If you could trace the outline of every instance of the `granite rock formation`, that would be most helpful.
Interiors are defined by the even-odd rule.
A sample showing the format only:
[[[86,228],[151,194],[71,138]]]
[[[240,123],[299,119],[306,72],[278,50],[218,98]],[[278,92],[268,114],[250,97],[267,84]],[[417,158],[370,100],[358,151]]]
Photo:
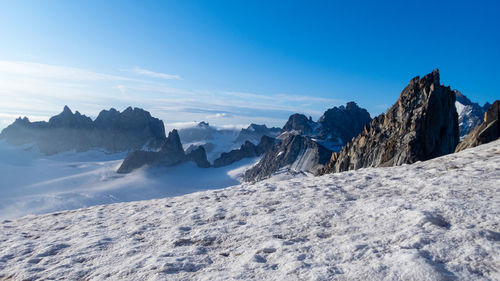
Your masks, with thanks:
[[[314,141],[309,137],[296,134],[290,134],[266,152],[261,160],[254,166],[245,172],[244,180],[248,182],[253,182],[262,180],[268,178],[280,170],[284,169],[289,172],[296,173],[308,172],[316,175],[322,167],[329,161],[332,151],[326,148]]]
[[[305,115],[296,113],[296,114],[291,115],[286,123],[282,129],[281,132],[282,133],[294,131],[301,135],[309,135],[313,133],[317,125],[316,124],[312,119],[311,117],[307,118]]]
[[[238,161],[245,158],[249,158],[256,157],[261,155],[268,150],[273,146],[275,141],[274,138],[269,137],[265,135],[261,137],[261,139],[258,145],[254,145],[251,141],[245,141],[245,143],[238,149],[233,150],[229,152],[225,152],[220,155],[220,157],[214,160],[214,167],[220,167],[229,165]]]
[[[500,100],[496,100],[490,107],[484,115],[484,119],[483,123],[470,132],[465,138],[456,148],[455,152],[458,152],[468,148],[474,147],[483,144],[496,140],[500,137]]]
[[[192,161],[196,163],[198,167],[203,168],[209,168],[211,165],[209,161],[207,159],[207,155],[205,150],[203,146],[198,146],[190,151],[189,153],[186,153],[187,159]]]
[[[378,116],[354,139],[350,142],[338,153],[333,153],[330,161],[321,173],[339,172],[367,167],[390,166],[413,163],[417,161],[423,161],[454,152],[458,141],[458,116],[455,106],[455,94],[451,89],[440,84],[439,72],[437,69],[422,78],[416,77],[411,80],[409,84],[402,92],[397,102],[384,114]]]
[[[149,112],[138,108],[128,108],[121,113],[113,109],[108,111],[103,110],[94,121],[90,118],[77,112],[73,113],[66,105],[61,113],[51,118],[46,122],[30,122],[28,118],[19,118],[12,124],[2,131],[0,138],[11,144],[35,143],[41,152],[47,154],[53,154],[69,150],[84,151],[91,149],[99,149],[111,152],[131,151],[145,147],[152,150],[157,150],[165,139],[164,122],[151,116]]]
[[[345,144],[360,133],[363,130],[364,126],[370,123],[371,119],[370,115],[366,109],[361,108],[354,102],[348,102],[346,106],[334,107],[326,111],[319,119],[317,123],[320,123],[318,139],[333,140],[339,139]]]
[[[144,166],[164,166],[166,167],[178,164],[187,160],[187,158],[180,142],[180,139],[177,130],[174,129],[163,142],[159,151],[148,151],[138,150],[131,153],[126,157],[117,171],[119,173],[128,173]]]
[[[269,177],[273,174],[279,171],[283,171],[293,173],[307,173],[318,174],[319,172],[330,159],[332,152],[341,150],[345,143],[350,140],[360,132],[371,120],[369,113],[353,102],[349,102],[344,106],[334,107],[327,110],[316,123],[311,118],[301,114],[294,114],[290,116],[277,139],[280,140],[273,147],[266,152],[261,160],[253,167],[245,173],[244,181],[258,181]]]

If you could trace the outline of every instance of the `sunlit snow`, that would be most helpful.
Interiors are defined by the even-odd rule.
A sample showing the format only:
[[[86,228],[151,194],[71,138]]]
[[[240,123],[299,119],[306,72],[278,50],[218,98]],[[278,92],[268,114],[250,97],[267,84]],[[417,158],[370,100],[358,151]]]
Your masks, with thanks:
[[[269,180],[253,184],[243,184],[223,189],[206,191],[170,198],[107,205],[0,222],[0,279],[135,280],[364,280],[500,280],[500,140],[492,143],[429,161],[389,168],[370,168],[318,177],[306,177],[284,181]],[[137,193],[147,185],[135,186]]]

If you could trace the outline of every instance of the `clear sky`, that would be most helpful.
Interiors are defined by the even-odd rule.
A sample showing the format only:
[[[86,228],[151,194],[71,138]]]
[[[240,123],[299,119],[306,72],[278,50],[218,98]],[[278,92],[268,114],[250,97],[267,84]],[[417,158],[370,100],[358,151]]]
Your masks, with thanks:
[[[244,125],[253,122],[282,126],[291,113],[300,112],[318,118],[325,109],[353,100],[374,115],[382,112],[395,102],[400,92],[412,77],[425,74],[436,68],[440,69],[442,83],[460,91],[479,104],[499,98],[500,56],[500,1],[186,1],[0,1],[0,129],[22,114],[40,121],[60,112],[65,104],[93,118],[101,109],[113,107],[122,110],[129,105],[142,107],[163,120],[169,128],[188,122],[204,120],[216,125]]]

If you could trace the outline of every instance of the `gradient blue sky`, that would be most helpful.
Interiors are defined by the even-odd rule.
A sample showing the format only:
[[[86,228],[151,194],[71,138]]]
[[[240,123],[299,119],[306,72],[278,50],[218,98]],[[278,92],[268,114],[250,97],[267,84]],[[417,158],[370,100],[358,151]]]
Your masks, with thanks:
[[[0,129],[20,115],[26,115],[35,120],[42,120],[61,111],[64,104],[94,118],[100,109],[112,107],[122,110],[129,105],[143,107],[164,120],[168,127],[180,126],[182,122],[206,120],[217,125],[244,125],[253,121],[281,127],[290,113],[299,112],[318,117],[326,109],[353,100],[374,115],[382,112],[395,102],[400,92],[412,77],[425,74],[436,68],[440,69],[442,83],[460,90],[472,100],[481,103],[499,98],[498,82],[500,75],[500,1],[179,1],[49,1],[0,1]]]

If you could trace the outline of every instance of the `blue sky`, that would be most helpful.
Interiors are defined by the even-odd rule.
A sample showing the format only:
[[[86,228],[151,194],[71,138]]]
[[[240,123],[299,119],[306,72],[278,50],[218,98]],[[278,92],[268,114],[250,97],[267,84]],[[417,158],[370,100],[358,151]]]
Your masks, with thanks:
[[[244,125],[253,122],[282,126],[290,113],[299,112],[318,117],[326,109],[353,100],[374,115],[382,112],[395,102],[400,92],[412,77],[425,74],[436,68],[440,69],[442,82],[461,91],[471,99],[481,104],[498,98],[498,78],[500,74],[500,4],[495,1],[271,1],[157,1],[4,1],[0,3],[0,129],[20,115],[26,115],[35,120],[42,120],[61,111],[64,104],[93,117],[102,109],[112,107],[122,110],[128,105],[144,107],[172,128],[186,122],[205,120],[217,125]]]

